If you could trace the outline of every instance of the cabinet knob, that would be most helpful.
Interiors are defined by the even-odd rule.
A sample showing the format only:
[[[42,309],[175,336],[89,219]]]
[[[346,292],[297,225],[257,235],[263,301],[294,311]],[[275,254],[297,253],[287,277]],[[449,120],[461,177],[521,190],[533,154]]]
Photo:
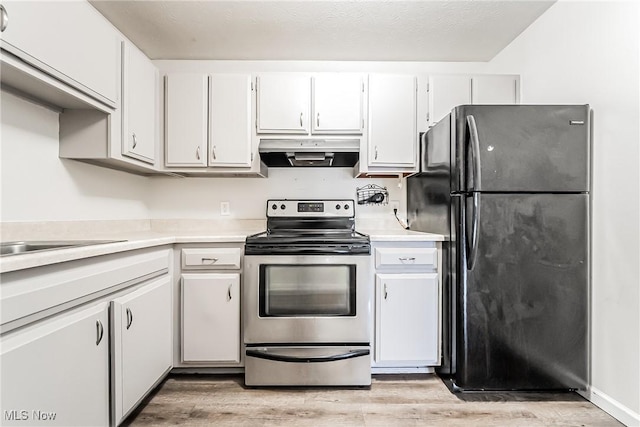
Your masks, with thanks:
[[[384,287],[383,293],[384,295],[384,299],[387,300],[388,294],[387,289],[387,285],[385,282]]]
[[[317,116],[317,127],[321,126],[320,125],[320,114],[318,111]]]
[[[132,148],[135,149],[137,145],[137,138],[135,133],[132,133],[132,139],[133,141]]]
[[[303,127],[303,112],[301,112],[300,115],[300,127]]]
[[[377,146],[375,146],[374,153],[374,160],[377,160],[378,158],[378,151]]]
[[[409,262],[414,263],[416,258],[414,257],[400,257],[398,258],[402,263]]]
[[[8,25],[8,14],[4,6],[0,4],[0,32],[4,32],[6,29]]]
[[[201,159],[200,150],[200,146],[198,146],[196,150],[196,156],[197,160],[200,160]]]
[[[213,160],[216,160],[217,159],[216,152],[216,146],[213,146],[212,151]]]
[[[228,301],[231,301],[232,300],[232,296],[231,292],[232,284],[230,284],[228,288],[228,292],[227,297],[228,295]]]
[[[208,257],[202,257],[201,259],[201,263],[203,264],[207,263],[208,264],[213,264],[217,262],[218,260],[218,258]]]

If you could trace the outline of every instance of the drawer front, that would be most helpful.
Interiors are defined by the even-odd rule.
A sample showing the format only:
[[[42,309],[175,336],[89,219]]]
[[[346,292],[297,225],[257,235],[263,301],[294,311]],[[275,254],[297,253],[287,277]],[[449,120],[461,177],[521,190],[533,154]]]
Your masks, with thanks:
[[[388,267],[409,266],[420,267],[437,268],[437,248],[376,248],[375,253],[375,268]]]
[[[186,248],[182,250],[182,269],[240,269],[241,252],[240,248]]]

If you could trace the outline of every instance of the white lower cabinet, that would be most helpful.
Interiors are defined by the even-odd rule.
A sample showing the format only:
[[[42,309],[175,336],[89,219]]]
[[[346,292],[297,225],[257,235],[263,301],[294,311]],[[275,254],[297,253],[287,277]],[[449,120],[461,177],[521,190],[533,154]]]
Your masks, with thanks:
[[[111,361],[113,381],[112,387],[113,413],[115,425],[119,424],[128,414],[164,376],[172,366],[172,327],[173,323],[172,306],[172,290],[170,277],[162,277],[111,302],[112,361]]]
[[[109,377],[108,302],[102,302],[77,311],[60,314],[51,319],[5,336],[1,341],[1,390],[0,405],[2,412],[2,425],[53,425],[76,426],[105,426],[109,424]]]
[[[422,372],[440,364],[441,350],[441,309],[440,244],[432,241],[386,241],[373,243],[373,258],[375,270],[375,327],[373,371],[379,373],[408,372]]]
[[[240,275],[236,273],[204,273],[202,274],[183,274],[182,279],[182,362],[221,362],[240,363]]]
[[[376,274],[376,294],[377,328],[376,339],[377,343],[375,355],[377,364],[384,365],[412,365],[419,366],[439,364],[438,359],[438,329],[439,321],[438,276],[435,272],[423,274]]]

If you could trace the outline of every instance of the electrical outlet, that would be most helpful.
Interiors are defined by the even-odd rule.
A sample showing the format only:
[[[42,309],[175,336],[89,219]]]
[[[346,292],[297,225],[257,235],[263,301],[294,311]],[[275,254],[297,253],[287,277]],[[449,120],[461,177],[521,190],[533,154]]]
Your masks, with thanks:
[[[392,211],[395,210],[399,210],[399,201],[391,200],[390,203]]]
[[[230,202],[226,201],[224,201],[220,203],[220,212],[221,216],[229,216],[230,214]]]

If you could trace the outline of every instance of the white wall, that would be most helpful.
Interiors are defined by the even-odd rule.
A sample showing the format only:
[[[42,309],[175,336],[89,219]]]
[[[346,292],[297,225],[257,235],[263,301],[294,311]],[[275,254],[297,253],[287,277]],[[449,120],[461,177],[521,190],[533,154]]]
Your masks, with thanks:
[[[593,143],[592,234],[592,374],[593,400],[629,425],[640,425],[640,148],[640,66],[640,4],[636,2],[578,2],[560,1],[554,5],[493,60],[490,65],[492,72],[521,73],[522,103],[590,103],[594,113]]]
[[[286,198],[293,199],[316,198],[339,198],[356,199],[356,188],[371,184],[377,184],[387,188],[391,199],[404,202],[406,191],[398,187],[399,179],[354,179],[350,168],[304,168],[271,168],[267,179],[257,178],[153,178],[149,200],[149,206],[153,217],[162,219],[173,218],[224,219],[220,214],[220,201],[230,201],[230,219],[260,219],[265,217],[266,202],[267,198]],[[391,205],[383,206],[363,206],[356,206],[357,217],[386,218],[393,220]]]
[[[148,180],[143,177],[106,169],[70,160],[58,159],[59,137],[58,113],[29,102],[3,91],[0,95],[0,154],[1,160],[0,217],[3,222],[28,221],[52,221],[122,219],[140,219],[150,217],[145,202]]]

